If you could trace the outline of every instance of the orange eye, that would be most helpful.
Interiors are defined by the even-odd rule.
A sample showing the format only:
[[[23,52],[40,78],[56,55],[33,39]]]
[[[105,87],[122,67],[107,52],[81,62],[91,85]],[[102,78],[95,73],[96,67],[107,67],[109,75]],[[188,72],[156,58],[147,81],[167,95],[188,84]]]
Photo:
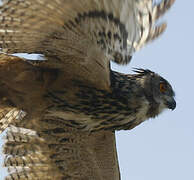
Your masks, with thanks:
[[[164,83],[160,83],[160,92],[164,93],[166,91],[166,87]]]

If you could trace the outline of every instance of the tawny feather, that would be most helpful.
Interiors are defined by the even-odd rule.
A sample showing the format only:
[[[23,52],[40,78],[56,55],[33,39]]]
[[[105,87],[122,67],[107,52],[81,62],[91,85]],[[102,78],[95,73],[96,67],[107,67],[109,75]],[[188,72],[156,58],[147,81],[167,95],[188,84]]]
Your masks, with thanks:
[[[4,152],[6,156],[4,162],[4,166],[8,168],[9,176],[6,177],[6,180],[12,179],[13,180],[25,180],[29,179],[36,180],[42,179],[40,180],[56,179],[54,180],[69,179],[76,180],[80,179],[93,180],[105,179],[115,180],[119,179],[119,174],[116,154],[114,133],[110,132],[100,132],[91,134],[87,132],[81,132],[71,128],[63,128],[63,133],[52,133],[52,130],[42,131],[41,134],[42,138],[34,131],[27,129],[11,126],[7,131],[7,133],[5,137],[7,141],[4,146]],[[47,139],[48,133],[51,133],[50,138]],[[52,137],[55,137],[55,142],[53,141]],[[108,145],[108,148],[104,145]],[[104,161],[105,157],[107,161]]]
[[[6,142],[3,148],[3,152],[6,156],[4,163],[9,172],[8,180],[45,180],[52,179],[59,180],[63,179],[78,180],[82,179],[87,180],[119,180],[119,174],[115,143],[114,130],[131,129],[141,123],[149,117],[156,117],[165,107],[164,102],[174,97],[173,90],[169,84],[169,96],[159,102],[155,102],[148,86],[144,86],[150,83],[149,78],[155,76],[157,81],[160,77],[152,72],[142,70],[136,75],[125,75],[111,71],[109,62],[112,60],[120,64],[128,63],[133,53],[150,41],[158,37],[166,27],[166,23],[155,27],[155,23],[171,6],[174,0],[164,0],[159,4],[155,5],[152,0],[83,0],[79,2],[75,0],[5,0],[0,9],[0,47],[4,52],[11,53],[25,52],[30,53],[39,53],[46,56],[46,60],[41,63],[37,61],[30,64],[22,59],[4,54],[0,54],[0,98],[7,101],[0,101],[0,133],[7,128],[7,132],[5,138]],[[169,108],[175,108],[175,102]]]
[[[54,56],[58,57],[62,62],[57,62],[62,64],[66,56],[71,56],[76,57],[81,60],[84,60],[87,56],[87,52],[90,51],[90,46],[100,48],[105,55],[109,60],[111,59],[116,62],[122,64],[128,63],[133,53],[147,43],[147,37],[150,37],[150,33],[153,34],[153,27],[156,20],[170,8],[174,1],[172,0],[164,0],[158,5],[153,5],[152,0],[143,0],[139,1],[135,0],[95,0],[85,0],[78,3],[74,0],[69,1],[57,0],[48,1],[44,0],[28,0],[26,1],[12,0],[10,1],[5,1],[4,5],[0,8],[1,12],[0,37],[0,44],[4,51],[11,53],[22,52],[37,53],[41,53],[45,55],[50,59]]]
[[[18,108],[8,107],[2,107],[4,106],[0,107],[0,133],[6,129],[11,123],[19,121],[20,117],[21,116],[22,116],[21,110],[17,109]]]

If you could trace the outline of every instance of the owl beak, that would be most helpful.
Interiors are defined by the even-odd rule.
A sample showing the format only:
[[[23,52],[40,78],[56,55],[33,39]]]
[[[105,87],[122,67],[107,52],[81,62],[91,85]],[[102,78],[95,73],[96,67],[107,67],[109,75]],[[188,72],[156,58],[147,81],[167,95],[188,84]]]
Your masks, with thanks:
[[[167,107],[172,110],[174,110],[176,107],[176,102],[174,98],[171,98],[170,100],[166,102]]]

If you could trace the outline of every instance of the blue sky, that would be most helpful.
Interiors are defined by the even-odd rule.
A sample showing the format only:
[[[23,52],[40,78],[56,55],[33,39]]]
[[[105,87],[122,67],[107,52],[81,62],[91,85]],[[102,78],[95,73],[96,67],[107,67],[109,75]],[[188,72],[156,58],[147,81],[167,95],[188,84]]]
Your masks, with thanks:
[[[130,131],[123,131],[117,132],[117,144],[122,180],[194,180],[194,119],[192,115],[194,108],[193,104],[194,98],[193,94],[194,90],[194,61],[193,57],[194,47],[193,43],[194,41],[194,12],[193,14],[194,1],[190,0],[188,1],[178,0],[168,14],[163,19],[168,22],[168,27],[165,33],[157,40],[147,46],[135,54],[130,64],[124,67],[113,65],[112,67],[114,70],[126,73],[132,73],[131,69],[134,67],[148,68],[160,74],[170,82],[174,88],[176,93],[177,107],[175,111],[167,111],[155,119],[150,119],[134,129]]]
[[[185,1],[181,0],[177,0],[173,7],[163,19],[168,22],[168,27],[165,33],[158,39],[135,54],[130,64],[125,67],[120,67],[113,65],[113,69],[119,71],[127,73],[131,73],[132,67],[137,67],[148,68],[160,74],[170,82],[175,90],[176,94],[177,107],[175,111],[167,111],[155,119],[151,119],[130,131],[121,131],[117,133],[117,144],[122,180],[194,180],[194,119],[193,115],[194,107],[194,26],[194,13],[193,9],[194,5],[194,1],[190,0]]]

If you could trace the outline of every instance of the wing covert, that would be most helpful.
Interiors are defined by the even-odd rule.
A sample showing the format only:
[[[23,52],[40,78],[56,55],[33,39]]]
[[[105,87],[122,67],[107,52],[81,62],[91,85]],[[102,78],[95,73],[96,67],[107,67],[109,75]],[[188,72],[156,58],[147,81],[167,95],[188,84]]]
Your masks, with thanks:
[[[64,179],[74,180],[76,179],[97,180],[101,179],[114,180],[119,179],[120,174],[119,173],[118,162],[115,141],[115,134],[108,131],[102,131],[90,134],[90,133],[81,131],[63,126],[57,127],[37,127],[38,133],[34,130],[12,126],[10,126],[7,131],[5,138],[6,142],[3,148],[3,151],[5,155],[4,163],[4,167],[8,169],[9,174],[6,178],[6,180],[15,180],[40,179],[44,180],[53,179],[59,180]]]
[[[47,60],[40,63],[36,63],[37,65],[52,68],[56,68],[66,72],[66,77],[70,77],[87,82],[100,89],[104,89],[109,90],[110,82],[110,70],[109,61],[112,60],[119,64],[126,64],[130,62],[131,57],[136,50],[140,49],[143,45],[157,37],[163,32],[166,27],[165,23],[156,27],[155,22],[173,4],[174,0],[164,0],[159,4],[154,4],[152,0],[83,0],[78,3],[77,0],[27,0],[23,1],[19,0],[4,0],[3,4],[0,8],[0,48],[7,53],[36,53],[45,55]]]
[[[147,42],[160,35],[165,28],[165,24],[155,28],[155,22],[173,4],[174,0],[163,0],[160,4],[155,5],[152,0],[94,0],[84,0],[78,3],[76,0],[67,1],[61,0],[27,0],[25,1],[15,0],[4,1],[4,5],[0,9],[1,13],[0,17],[1,21],[0,28],[0,45],[3,50],[9,53],[25,52],[32,53],[43,53],[48,59],[50,58],[63,64],[66,59],[76,58],[76,63],[81,63],[86,62],[88,52],[90,52],[90,49],[99,48],[101,53],[110,60],[110,59],[120,64],[125,64],[129,62],[131,57],[134,52],[142,47]],[[99,60],[102,61],[107,58],[104,58]]]

